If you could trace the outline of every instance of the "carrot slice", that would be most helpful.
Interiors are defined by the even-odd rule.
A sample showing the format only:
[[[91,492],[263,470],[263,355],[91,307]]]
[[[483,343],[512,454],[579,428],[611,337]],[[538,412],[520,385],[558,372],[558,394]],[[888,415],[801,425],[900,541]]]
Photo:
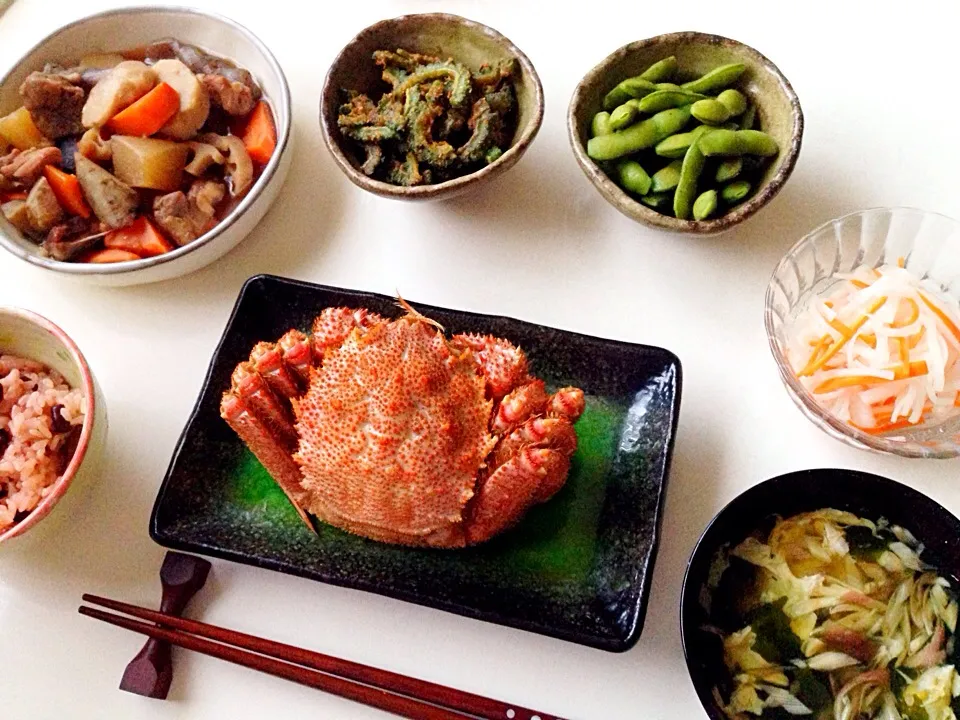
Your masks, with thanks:
[[[115,248],[106,248],[103,249],[91,251],[81,256],[79,262],[102,264],[131,261],[142,259],[134,253]]]
[[[180,110],[180,96],[172,86],[162,82],[132,104],[111,118],[107,124],[107,128],[118,134],[147,137],[156,133]]]
[[[906,261],[905,257],[902,256],[898,258],[897,262],[897,266],[902,269],[906,267]]]
[[[276,148],[277,140],[276,130],[271,110],[264,101],[259,101],[252,111],[241,136],[245,146],[252,160],[261,165],[267,165]]]
[[[140,257],[151,257],[171,251],[175,248],[145,216],[139,216],[128,226],[108,233],[105,237],[104,244],[106,248],[129,252]]]
[[[75,175],[69,174],[52,165],[46,165],[43,171],[58,202],[65,211],[85,219],[91,217],[91,210],[86,202],[78,180]]]

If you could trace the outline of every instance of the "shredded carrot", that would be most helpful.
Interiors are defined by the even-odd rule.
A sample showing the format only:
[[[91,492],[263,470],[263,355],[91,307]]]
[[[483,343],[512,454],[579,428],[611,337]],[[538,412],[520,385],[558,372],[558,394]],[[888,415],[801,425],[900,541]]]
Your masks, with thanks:
[[[954,337],[959,344],[960,342],[960,329],[943,310],[939,307],[922,291],[918,291],[923,302],[928,306]]]
[[[905,268],[906,264],[906,258],[902,256],[898,258],[897,262],[897,266],[900,268]]]
[[[91,210],[84,198],[83,192],[76,176],[65,172],[52,165],[46,165],[43,172],[58,202],[65,211],[85,219],[91,217]]]
[[[913,324],[919,319],[920,311],[919,307],[916,301],[911,298],[903,298],[898,306],[893,323],[890,326],[894,328],[903,328]],[[901,312],[906,305],[906,314]]]
[[[877,344],[877,337],[875,333],[867,333],[859,336],[859,339],[872,348],[876,350]]]
[[[887,302],[887,297],[881,297],[874,301],[868,308],[866,313],[860,316],[848,330],[850,332],[842,334],[841,339],[834,343],[812,366],[805,367],[798,375],[802,377],[813,373],[824,366],[850,339],[852,339],[873,313],[880,309]]]

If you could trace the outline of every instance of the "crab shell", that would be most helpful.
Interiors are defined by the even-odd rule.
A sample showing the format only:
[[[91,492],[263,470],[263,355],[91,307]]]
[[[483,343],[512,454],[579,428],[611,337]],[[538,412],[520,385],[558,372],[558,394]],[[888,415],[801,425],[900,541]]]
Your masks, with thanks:
[[[543,381],[529,376],[525,354],[507,341],[489,336],[458,335],[448,340],[437,324],[408,308],[408,315],[392,321],[362,309],[328,308],[314,322],[311,337],[292,329],[276,343],[259,343],[234,372],[231,390],[224,394],[220,413],[272,475],[308,523],[306,512],[341,529],[375,540],[405,545],[454,548],[483,542],[515,524],[532,505],[548,500],[564,485],[577,442],[573,424],[585,408],[582,390],[567,387],[548,396]]]

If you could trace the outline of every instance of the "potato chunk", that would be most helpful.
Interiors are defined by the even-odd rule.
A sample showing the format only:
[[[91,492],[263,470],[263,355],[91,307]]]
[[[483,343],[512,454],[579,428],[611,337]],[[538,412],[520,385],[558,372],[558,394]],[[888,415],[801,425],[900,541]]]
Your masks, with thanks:
[[[139,61],[125,61],[118,64],[91,89],[82,112],[82,125],[87,128],[103,126],[117,113],[137,100],[151,90],[157,83],[157,76],[151,68]]]
[[[180,110],[160,131],[165,136],[181,140],[188,140],[194,137],[206,121],[210,110],[210,103],[208,91],[189,67],[178,59],[164,59],[156,62],[152,67],[160,82],[165,82],[176,90],[180,97]]]
[[[0,118],[0,147],[5,142],[20,150],[27,150],[37,147],[51,145],[50,141],[38,130],[26,108],[21,107],[4,117]]]
[[[133,187],[170,191],[179,189],[189,150],[188,145],[168,140],[117,135],[111,138],[113,165],[115,175],[124,182]]]

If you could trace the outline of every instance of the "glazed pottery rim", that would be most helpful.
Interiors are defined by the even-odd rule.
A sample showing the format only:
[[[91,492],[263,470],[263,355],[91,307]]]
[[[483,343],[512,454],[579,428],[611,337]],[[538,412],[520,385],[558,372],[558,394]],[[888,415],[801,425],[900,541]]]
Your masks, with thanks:
[[[412,13],[381,20],[361,30],[339,51],[327,70],[320,96],[320,124],[323,138],[328,150],[343,173],[356,185],[362,189],[382,196],[400,199],[423,199],[449,194],[480,179],[507,169],[516,162],[532,143],[539,131],[543,122],[545,106],[543,86],[535,67],[526,54],[508,38],[492,27],[453,13],[434,12],[430,13]],[[533,84],[535,113],[525,127],[516,129],[510,147],[495,161],[471,173],[435,184],[408,187],[393,184],[368,177],[355,167],[342,144],[345,140],[336,124],[328,118],[329,103],[335,103],[339,88],[333,86],[333,76],[343,63],[345,54],[368,35],[387,27],[400,25],[412,19],[445,22],[461,25],[490,37],[515,57],[521,68],[521,74]]]
[[[221,14],[184,6],[144,5],[107,10],[86,16],[60,27],[40,40],[21,56],[0,79],[0,86],[5,85],[26,59],[49,42],[66,32],[94,20],[131,15],[150,14],[176,15],[183,14],[212,19],[239,32],[249,44],[255,47],[279,79],[281,90],[279,98],[268,97],[278,110],[276,119],[285,114],[286,120],[283,125],[277,127],[277,145],[272,157],[253,186],[237,205],[209,232],[188,244],[161,255],[137,260],[106,264],[70,263],[43,257],[20,246],[0,227],[0,246],[21,260],[48,271],[75,276],[116,276],[134,273],[175,261],[213,242],[234,225],[261,196],[269,183],[273,181],[283,154],[289,147],[293,124],[291,91],[282,68],[269,48],[247,27]],[[216,52],[216,48],[204,48]]]
[[[184,452],[192,427],[204,411],[204,395],[215,377],[217,361],[228,342],[240,313],[245,295],[258,284],[276,282],[308,290],[321,290],[351,296],[360,301],[370,296],[386,298],[393,296],[374,290],[342,287],[261,272],[247,279],[241,288],[211,358],[194,404],[171,454],[171,458],[157,492],[149,520],[148,533],[154,542],[169,549],[195,553],[326,584],[372,594],[469,618],[615,653],[623,653],[633,648],[641,637],[650,603],[656,565],[664,532],[662,527],[674,456],[682,401],[684,372],[681,360],[673,351],[661,346],[607,337],[601,337],[501,314],[493,314],[434,305],[428,302],[410,301],[416,306],[438,308],[466,316],[513,322],[544,328],[597,343],[615,346],[629,346],[658,354],[664,362],[664,366],[673,370],[674,390],[669,410],[670,422],[663,431],[663,469],[656,472],[659,488],[657,501],[651,511],[653,522],[649,549],[642,570],[630,586],[639,588],[639,596],[632,608],[635,612],[634,620],[620,638],[586,640],[574,631],[556,632],[534,622],[497,618],[493,612],[466,606],[456,601],[425,597],[421,590],[383,590],[369,580],[361,582],[324,577],[299,566],[214,543],[188,539],[160,522],[164,498],[173,483],[172,472]],[[410,550],[447,554],[448,550],[406,548]]]
[[[779,271],[786,265],[799,249],[827,228],[852,218],[878,212],[906,212],[946,220],[960,229],[960,221],[948,215],[911,206],[876,206],[850,212],[824,222],[807,233],[788,250],[776,265],[767,286],[764,303],[764,325],[769,348],[781,378],[795,404],[799,403],[802,414],[816,425],[818,421],[823,422],[845,439],[859,444],[871,450],[885,454],[913,459],[935,459],[948,460],[960,457],[960,443],[952,450],[919,450],[908,447],[897,447],[897,441],[885,436],[873,436],[839,420],[819,405],[808,390],[796,379],[789,362],[779,347],[774,326],[774,295]]]
[[[93,377],[86,360],[79,348],[69,335],[53,322],[34,312],[20,308],[0,306],[0,322],[5,317],[13,316],[34,325],[51,334],[68,351],[71,361],[80,373],[80,386],[86,402],[86,412],[77,446],[66,469],[50,488],[48,493],[24,519],[0,533],[0,543],[22,535],[46,517],[58,502],[65,495],[84,460],[92,435],[94,425],[97,420],[97,404]]]
[[[799,99],[790,81],[770,59],[751,46],[737,40],[719,35],[694,31],[683,31],[658,35],[629,43],[612,52],[586,74],[577,85],[569,103],[567,117],[568,138],[579,166],[587,177],[609,203],[615,206],[628,203],[631,212],[638,216],[630,219],[673,232],[696,235],[715,235],[730,229],[755,214],[769,203],[781,190],[792,174],[800,153],[805,125],[805,119]],[[718,45],[735,48],[777,78],[780,89],[789,101],[792,121],[790,144],[780,168],[748,201],[737,206],[722,216],[711,220],[683,220],[659,213],[633,198],[615,183],[587,154],[577,132],[577,116],[586,88],[594,83],[604,71],[635,51],[667,43],[678,44],[682,43]],[[609,192],[616,200],[606,197]]]
[[[680,595],[679,613],[681,644],[688,675],[704,711],[710,716],[708,708],[718,707],[709,689],[698,678],[691,654],[692,634],[700,628],[686,626],[688,609],[699,604],[699,587],[694,588],[690,574],[694,566],[708,551],[712,552],[719,548],[708,548],[706,542],[714,527],[735,507],[746,502],[755,495],[763,492],[771,485],[802,482],[810,476],[825,473],[840,473],[846,476],[887,488],[890,492],[909,497],[931,504],[942,517],[951,519],[953,524],[960,528],[960,519],[938,501],[920,490],[899,481],[875,473],[849,468],[816,467],[788,472],[764,480],[738,493],[715,514],[698,537],[685,566]],[[746,528],[743,537],[747,537],[754,528]],[[831,500],[826,499],[822,508],[830,507]],[[760,521],[776,513],[771,511],[759,519]]]

